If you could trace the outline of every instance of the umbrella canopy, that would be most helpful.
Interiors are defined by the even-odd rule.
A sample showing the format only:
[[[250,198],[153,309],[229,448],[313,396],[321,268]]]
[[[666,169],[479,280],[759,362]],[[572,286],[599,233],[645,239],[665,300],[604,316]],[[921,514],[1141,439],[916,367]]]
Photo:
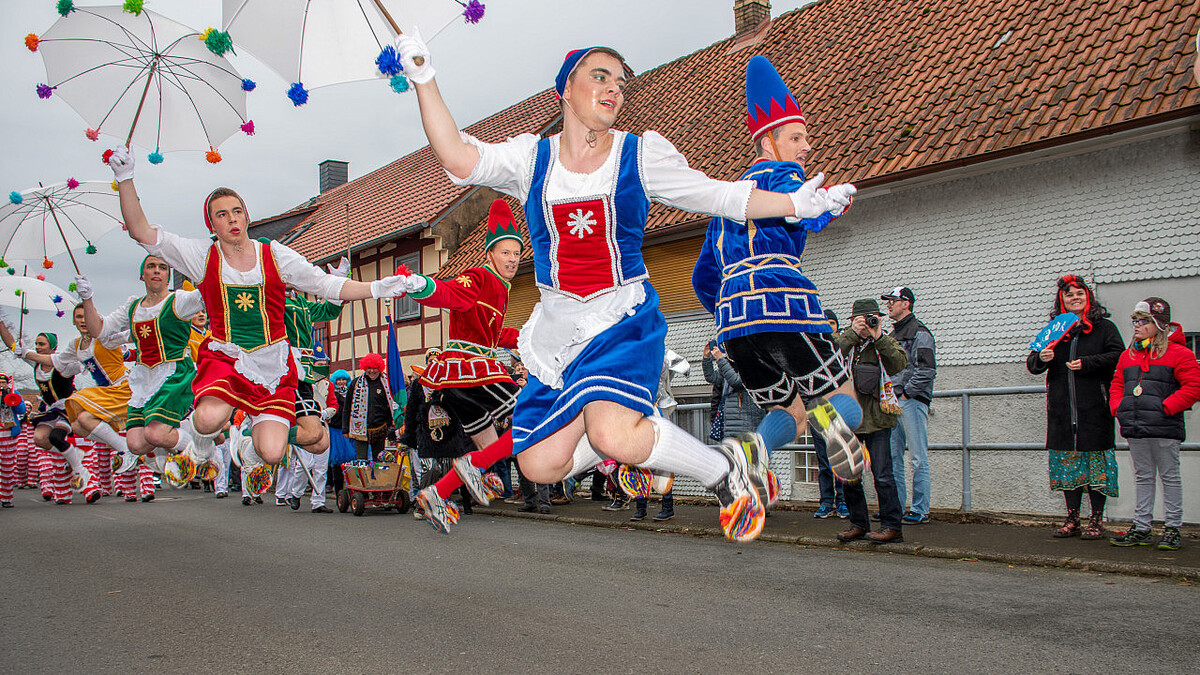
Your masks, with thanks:
[[[202,33],[146,9],[134,14],[122,11],[122,7],[86,7],[74,9],[54,23],[46,32],[26,44],[42,55],[49,83],[38,86],[38,95],[44,98],[59,95],[89,124],[88,137],[95,141],[101,131],[154,151],[149,161],[159,163],[162,152],[181,150],[209,150],[209,161],[220,161],[214,148],[240,129],[253,134],[253,123],[246,117],[246,89],[254,88],[250,80],[244,80],[220,53],[231,49],[227,35],[210,31]]]
[[[223,25],[241,48],[250,53],[294,85],[289,92],[294,104],[300,105],[307,100],[307,90],[339,83],[379,78],[383,76],[375,63],[382,49],[392,43],[399,32],[409,32],[418,26],[424,38],[430,39],[461,15],[472,24],[483,15],[483,5],[476,1],[440,0],[223,0]]]
[[[105,234],[122,226],[118,195],[112,191],[110,183],[95,181],[80,182],[72,180],[9,194],[7,202],[0,206],[0,260],[26,259],[43,261],[43,266],[50,267],[54,264],[49,259],[64,252],[80,249],[92,255],[97,251],[94,242]]]
[[[30,309],[54,311],[62,311],[59,306],[64,300],[72,304],[78,300],[56,285],[36,278],[20,275],[11,275],[0,274],[0,305]]]

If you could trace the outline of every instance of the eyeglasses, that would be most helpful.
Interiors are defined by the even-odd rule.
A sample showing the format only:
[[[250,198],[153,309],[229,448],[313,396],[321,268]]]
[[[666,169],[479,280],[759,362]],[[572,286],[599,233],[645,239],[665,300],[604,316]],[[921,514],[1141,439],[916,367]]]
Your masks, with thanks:
[[[1131,323],[1135,327],[1141,327],[1149,324],[1152,321],[1149,319],[1132,319]]]

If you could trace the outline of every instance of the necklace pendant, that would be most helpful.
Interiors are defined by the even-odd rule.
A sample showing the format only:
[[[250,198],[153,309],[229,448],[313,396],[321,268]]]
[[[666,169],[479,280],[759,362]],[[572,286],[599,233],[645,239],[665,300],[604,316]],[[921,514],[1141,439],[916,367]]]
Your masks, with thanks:
[[[1143,394],[1143,389],[1141,385],[1139,383],[1133,390],[1133,394],[1135,397],[1139,397]]]

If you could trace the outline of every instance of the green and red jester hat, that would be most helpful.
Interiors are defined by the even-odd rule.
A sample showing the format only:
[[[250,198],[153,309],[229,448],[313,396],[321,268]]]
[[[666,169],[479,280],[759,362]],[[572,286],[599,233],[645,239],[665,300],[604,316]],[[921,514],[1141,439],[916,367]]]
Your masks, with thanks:
[[[504,239],[513,239],[524,248],[519,228],[516,223],[511,208],[504,199],[496,199],[490,206],[487,225],[488,229],[485,241],[485,253],[490,250],[495,243]]]

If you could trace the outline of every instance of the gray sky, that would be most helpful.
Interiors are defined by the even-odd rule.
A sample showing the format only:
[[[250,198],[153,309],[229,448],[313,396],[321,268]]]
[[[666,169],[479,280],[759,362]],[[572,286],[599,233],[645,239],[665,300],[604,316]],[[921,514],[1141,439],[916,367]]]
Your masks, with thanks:
[[[257,130],[252,138],[239,133],[221,145],[222,162],[210,166],[201,153],[167,153],[165,162],[155,167],[146,161],[147,150],[135,147],[139,193],[150,220],[185,236],[206,236],[201,213],[203,198],[217,185],[235,187],[246,199],[252,219],[277,214],[313,196],[317,190],[317,164],[326,158],[349,161],[351,180],[425,145],[414,94],[396,95],[382,81],[354,83],[313,90],[306,106],[294,108],[285,93],[288,83],[245,53],[229,59],[241,73],[259,84],[248,96],[248,113]],[[728,37],[733,31],[732,0],[487,0],[485,17],[477,26],[456,22],[429,43],[439,85],[461,128],[551,85],[563,55],[570,49],[604,43],[621,51],[638,73]],[[84,137],[85,124],[61,98],[38,99],[34,87],[47,80],[40,55],[27,51],[22,41],[27,33],[41,34],[58,19],[54,0],[3,0],[5,20],[0,28],[0,88],[7,93],[0,105],[0,129],[6,130],[5,160],[0,166],[0,193],[73,178],[111,181],[111,171],[99,161],[101,152],[121,142],[107,135],[92,143]],[[98,242],[98,256],[76,255],[84,272],[92,278],[98,307],[105,312],[143,289],[136,277],[143,251],[118,230]],[[144,6],[196,29],[221,25],[221,0],[148,0]],[[49,329],[65,339],[76,334],[67,317],[57,320],[51,312],[32,312],[26,316],[26,334]],[[75,274],[65,253],[46,274],[48,280],[66,288]],[[810,0],[774,0],[772,12],[775,17]],[[121,4],[116,0],[104,3],[76,0],[76,5]]]

